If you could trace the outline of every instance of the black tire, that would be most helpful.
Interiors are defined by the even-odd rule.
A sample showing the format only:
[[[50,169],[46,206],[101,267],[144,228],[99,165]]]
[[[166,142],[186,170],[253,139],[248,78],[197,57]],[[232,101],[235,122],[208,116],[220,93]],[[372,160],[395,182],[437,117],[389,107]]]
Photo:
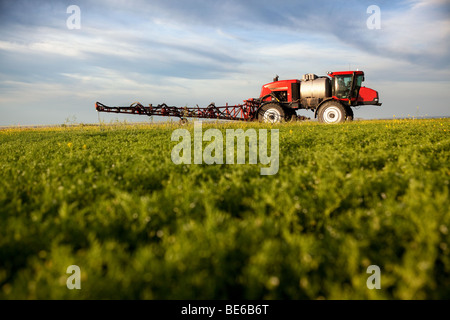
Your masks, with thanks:
[[[354,117],[353,110],[352,111],[351,107],[347,107],[346,110],[347,114],[346,121],[353,121]]]
[[[335,124],[344,122],[347,118],[347,112],[344,106],[340,103],[336,101],[328,101],[323,104],[318,111],[318,121],[321,123]]]
[[[279,123],[286,120],[286,113],[285,111],[279,104],[275,103],[268,103],[260,108],[258,112],[258,120],[262,122],[271,123]]]
[[[295,110],[293,109],[287,109],[287,113],[285,118],[287,122],[288,121],[297,121],[298,119],[298,117]]]

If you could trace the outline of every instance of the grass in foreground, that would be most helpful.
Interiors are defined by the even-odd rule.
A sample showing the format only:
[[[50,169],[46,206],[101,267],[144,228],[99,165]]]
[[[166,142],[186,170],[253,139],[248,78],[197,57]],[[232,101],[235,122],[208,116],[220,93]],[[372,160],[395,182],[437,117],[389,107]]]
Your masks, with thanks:
[[[0,299],[321,299],[450,299],[449,175],[450,119],[429,120],[359,121],[337,125],[320,125],[316,123],[289,123],[272,127],[280,130],[280,165],[278,175],[260,176],[260,165],[174,165],[171,160],[171,149],[177,144],[169,139],[176,125],[87,127],[0,131]],[[71,264],[81,267],[81,290],[70,290],[66,287],[67,269]],[[369,290],[366,285],[368,265],[378,265],[381,270],[381,290]],[[224,131],[229,128],[272,128],[258,123],[203,124],[203,130],[214,127]],[[184,127],[194,133],[192,125]]]

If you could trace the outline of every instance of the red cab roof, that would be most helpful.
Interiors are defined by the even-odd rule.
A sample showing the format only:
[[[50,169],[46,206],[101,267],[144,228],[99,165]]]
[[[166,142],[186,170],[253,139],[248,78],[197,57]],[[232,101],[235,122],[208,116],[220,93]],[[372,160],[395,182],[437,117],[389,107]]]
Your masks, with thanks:
[[[352,72],[355,72],[356,75],[364,75],[364,73],[363,71],[339,71],[335,72],[330,72],[329,71],[328,76],[333,77],[337,75],[350,75],[354,73]]]

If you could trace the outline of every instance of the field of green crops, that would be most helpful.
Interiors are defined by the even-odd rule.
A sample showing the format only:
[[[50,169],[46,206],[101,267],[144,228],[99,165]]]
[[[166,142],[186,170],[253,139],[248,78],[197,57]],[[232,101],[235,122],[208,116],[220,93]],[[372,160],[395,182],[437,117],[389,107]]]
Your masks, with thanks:
[[[178,143],[170,141],[172,132],[180,127],[176,124],[79,126],[41,129],[9,129],[0,131],[0,299],[450,299],[450,119],[357,121],[336,125],[322,125],[314,122],[286,123],[272,127],[256,123],[221,123],[203,124],[203,129],[279,129],[279,172],[274,175],[260,175],[261,164],[220,165],[194,164],[175,165],[171,159],[171,150]],[[66,283],[71,274],[66,271],[69,265],[79,265],[81,289],[68,289]],[[369,265],[380,266],[381,289],[368,289]],[[182,127],[194,132],[193,124]]]

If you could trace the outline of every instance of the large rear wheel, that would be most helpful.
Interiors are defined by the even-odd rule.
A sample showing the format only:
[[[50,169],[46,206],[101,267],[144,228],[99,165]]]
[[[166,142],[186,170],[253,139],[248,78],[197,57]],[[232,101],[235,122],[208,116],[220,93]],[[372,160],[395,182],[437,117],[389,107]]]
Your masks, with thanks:
[[[347,113],[346,110],[342,104],[336,101],[328,101],[323,104],[318,111],[318,121],[322,123],[326,123],[331,124],[340,123],[345,121],[347,117]]]
[[[258,120],[262,122],[271,123],[279,123],[286,120],[286,113],[284,109],[278,104],[274,103],[268,103],[260,108],[258,114]]]

